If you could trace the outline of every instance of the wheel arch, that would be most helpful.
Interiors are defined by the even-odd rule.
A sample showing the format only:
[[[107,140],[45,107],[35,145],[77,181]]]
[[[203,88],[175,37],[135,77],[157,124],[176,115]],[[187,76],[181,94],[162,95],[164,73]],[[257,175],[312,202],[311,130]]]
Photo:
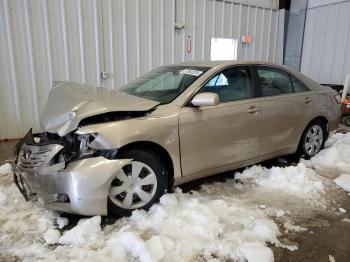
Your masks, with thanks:
[[[329,122],[327,118],[324,116],[320,115],[320,116],[315,117],[306,125],[304,131],[308,125],[314,121],[318,121],[317,120],[323,123],[324,125],[324,126],[326,133],[326,139],[328,139],[329,131],[329,125],[328,127]]]
[[[118,149],[117,158],[120,153],[123,152],[134,149],[144,150],[146,151],[150,151],[158,156],[163,162],[168,172],[168,192],[171,191],[172,187],[174,183],[174,166],[173,161],[169,153],[165,148],[158,144],[154,142],[146,141],[135,141],[137,142],[132,142],[128,144],[124,145]]]
[[[328,139],[329,132],[328,127],[329,122],[327,118],[324,116],[320,115],[318,116],[317,116],[311,119],[305,126],[302,133],[301,134],[299,138],[299,144],[300,144],[302,136],[306,129],[313,121],[317,121],[317,120],[322,122],[324,125],[324,126],[326,133],[326,139]]]
[[[305,126],[299,138],[298,144],[296,152],[299,152],[300,150],[301,145],[302,141],[303,135],[305,131],[310,124],[315,121],[321,121],[324,125],[324,129],[326,134],[325,139],[326,140],[328,139],[329,133],[329,128],[328,126],[329,122],[327,118],[324,116],[320,115],[311,119]]]

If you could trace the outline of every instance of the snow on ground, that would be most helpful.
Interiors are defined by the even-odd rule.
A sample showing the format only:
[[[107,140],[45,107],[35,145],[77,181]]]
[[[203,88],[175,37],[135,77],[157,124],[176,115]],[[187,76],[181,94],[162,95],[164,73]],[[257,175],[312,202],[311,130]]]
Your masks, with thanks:
[[[13,182],[11,165],[7,164],[0,167],[0,260],[49,261],[108,261],[112,260],[117,261],[220,261],[225,260],[258,262],[273,261],[273,252],[268,245],[273,245],[293,251],[297,248],[297,243],[290,243],[286,240],[291,232],[308,232],[307,225],[297,223],[298,217],[317,212],[330,212],[335,210],[334,201],[327,192],[337,187],[331,180],[319,174],[319,170],[337,170],[337,175],[348,172],[346,168],[350,160],[342,154],[350,151],[350,134],[336,134],[331,138],[327,148],[310,161],[303,161],[295,166],[267,168],[257,165],[235,173],[235,179],[228,179],[224,182],[218,182],[202,185],[200,190],[184,193],[179,188],[173,193],[164,195],[161,200],[148,211],[138,210],[133,212],[131,217],[120,219],[113,224],[101,227],[101,216],[81,219],[77,225],[68,230],[58,230],[69,224],[68,220],[51,211],[45,209],[40,202],[25,202]],[[334,181],[346,190],[347,175],[343,175]]]
[[[346,174],[341,174],[340,176],[335,179],[334,180],[335,183],[344,190],[348,192],[350,192],[350,175]],[[1,197],[0,200],[1,202]]]
[[[325,169],[328,171],[333,171],[336,173],[345,173],[350,172],[350,133],[343,134],[341,133],[336,133],[328,140],[325,146],[326,148],[310,160],[312,164],[315,169]]]
[[[40,259],[49,261],[60,260],[82,259],[90,261],[106,261],[111,258],[117,261],[135,260],[146,261],[190,261],[203,259],[208,260],[215,258],[221,260],[247,258],[251,261],[272,261],[273,253],[266,245],[266,243],[284,246],[278,239],[280,233],[277,225],[265,212],[244,201],[237,199],[232,194],[229,198],[221,199],[220,195],[207,195],[202,192],[184,193],[179,189],[174,193],[163,196],[159,204],[154,206],[148,211],[135,211],[131,217],[118,220],[115,224],[107,226],[101,229],[101,217],[98,216],[86,219],[81,219],[76,226],[62,234],[54,226],[57,216],[53,212],[47,211],[37,202],[24,202],[9,178],[13,173],[2,174],[0,192],[9,198],[1,204],[0,215],[0,241],[1,249],[5,258],[19,257],[29,261]],[[287,247],[294,250],[294,246]]]
[[[303,163],[300,163],[296,166],[290,166],[285,168],[277,167],[273,167],[269,169],[257,165],[250,168],[246,169],[241,173],[236,173],[234,177],[243,181],[243,182],[254,181],[257,187],[266,188],[270,190],[284,191],[285,193],[293,195],[300,198],[318,198],[320,194],[324,193],[324,186],[319,176],[311,169],[306,167]]]

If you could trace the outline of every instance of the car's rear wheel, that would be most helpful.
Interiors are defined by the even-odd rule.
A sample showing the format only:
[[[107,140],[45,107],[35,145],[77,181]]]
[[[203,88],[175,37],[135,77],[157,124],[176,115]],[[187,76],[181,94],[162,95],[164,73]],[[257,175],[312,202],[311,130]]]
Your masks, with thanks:
[[[125,216],[130,215],[133,210],[138,209],[147,209],[157,202],[162,195],[166,192],[168,177],[168,173],[164,165],[159,157],[151,151],[146,151],[135,149],[120,153],[118,158],[133,159],[130,163],[124,166],[113,179],[108,194],[108,208],[110,213],[119,216]]]
[[[350,126],[350,115],[346,115],[342,117],[342,123],[347,126]]]
[[[326,138],[326,127],[324,123],[322,121],[318,120],[314,120],[308,125],[304,131],[303,135],[302,135],[299,147],[299,154],[305,158],[305,159],[309,159],[313,156],[317,154],[324,146]]]

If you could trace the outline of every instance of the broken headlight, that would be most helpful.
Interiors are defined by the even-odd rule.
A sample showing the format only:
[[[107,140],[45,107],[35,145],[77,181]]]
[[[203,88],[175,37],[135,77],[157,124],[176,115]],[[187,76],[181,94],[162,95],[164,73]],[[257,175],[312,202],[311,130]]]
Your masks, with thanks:
[[[80,140],[79,153],[79,158],[88,157],[92,157],[96,151],[96,149],[90,147],[90,145],[95,138],[96,138],[96,134],[92,133],[93,134],[83,134],[78,136],[79,142]]]
[[[84,158],[91,157],[102,156],[108,159],[115,159],[117,153],[117,149],[112,146],[104,137],[97,133],[87,133],[83,134],[78,134],[78,138],[80,142],[79,154],[79,158]]]

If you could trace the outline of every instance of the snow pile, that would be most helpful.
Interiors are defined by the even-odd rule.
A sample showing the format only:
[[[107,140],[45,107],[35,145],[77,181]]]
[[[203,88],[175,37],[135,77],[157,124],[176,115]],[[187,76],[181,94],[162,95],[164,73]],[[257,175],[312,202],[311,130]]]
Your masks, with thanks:
[[[69,220],[67,218],[63,217],[58,217],[56,220],[56,222],[58,229],[62,229],[63,228],[69,224]]]
[[[1,190],[0,193],[0,208],[5,205],[7,201],[7,196],[6,198],[5,192],[4,194]]]
[[[43,237],[46,243],[50,244],[54,244],[57,243],[57,242],[61,235],[59,231],[55,229],[49,229],[44,233]]]
[[[326,144],[326,148],[320,152],[315,156],[311,158],[311,162],[314,168],[319,169],[326,169],[344,173],[350,172],[350,133],[346,133],[344,134],[340,133],[336,133],[328,140]]]
[[[322,182],[320,176],[315,173],[312,169],[306,167],[303,163],[299,163],[297,166],[279,167],[273,167],[269,169],[261,166],[253,166],[245,170],[241,173],[236,173],[235,177],[245,182],[250,181],[250,182],[254,181],[257,186],[273,190],[277,190],[285,193],[294,195],[298,197],[307,198],[318,198],[320,193],[324,193],[324,187]]]
[[[294,250],[294,246],[285,246],[277,239],[280,234],[277,224],[268,216],[264,210],[257,208],[255,204],[236,198],[233,187],[226,193],[231,195],[223,198],[221,194],[208,194],[204,191],[189,193],[183,193],[178,189],[176,193],[164,195],[159,204],[155,205],[148,211],[138,210],[133,213],[131,217],[118,220],[115,224],[101,228],[101,220],[99,216],[86,219],[81,219],[77,225],[61,234],[56,227],[64,225],[69,222],[65,219],[61,219],[54,213],[45,209],[39,202],[25,202],[12,181],[12,171],[7,166],[0,179],[0,194],[1,198],[0,213],[0,245],[1,251],[0,260],[12,260],[17,257],[32,260],[60,261],[77,260],[104,261],[111,259],[119,261],[133,260],[146,261],[185,261],[219,259],[226,260],[273,261],[273,252],[265,245],[269,243]]]
[[[60,244],[67,245],[73,244],[78,246],[81,245],[87,245],[91,247],[97,246],[97,247],[101,246],[101,242],[103,242],[103,238],[101,228],[100,226],[101,222],[101,216],[96,216],[89,219],[81,219],[75,227],[70,230],[65,232],[62,237],[59,238],[58,241]]]
[[[1,227],[0,245],[6,248],[6,259],[16,256],[36,259],[59,260],[84,259],[99,261],[111,259],[123,261],[133,259],[141,261],[185,261],[218,259],[227,260],[273,261],[273,254],[267,243],[294,250],[297,246],[286,246],[279,241],[280,232],[272,217],[280,219],[291,212],[274,207],[270,200],[274,198],[284,204],[283,200],[275,196],[285,195],[298,197],[297,202],[300,206],[300,198],[319,198],[324,189],[320,178],[310,169],[302,164],[295,166],[280,168],[276,167],[269,169],[257,165],[235,175],[244,182],[240,188],[236,187],[233,178],[223,183],[215,183],[203,186],[199,192],[183,193],[178,189],[176,193],[164,195],[159,204],[155,205],[148,211],[136,210],[131,217],[118,220],[115,224],[101,228],[101,218],[97,216],[89,219],[81,219],[77,225],[61,235],[55,226],[61,228],[69,222],[66,218],[59,218],[52,212],[45,210],[39,203],[25,202],[11,181],[0,181],[1,214],[5,226]],[[286,230],[303,231],[304,229],[287,221],[284,225]],[[10,197],[11,203],[5,200]],[[265,204],[257,203],[257,199]],[[246,184],[252,186],[247,189]],[[265,195],[259,194],[265,191]],[[241,191],[242,195],[236,194]]]
[[[350,192],[350,175],[346,174],[341,174],[338,178],[334,179],[334,181],[339,187],[348,192]],[[1,195],[0,197],[0,203],[1,201]]]
[[[32,257],[40,258],[42,254],[45,254],[47,249],[45,245],[45,239],[52,243],[58,239],[56,238],[51,230],[56,230],[53,222],[56,215],[52,212],[43,208],[40,202],[26,202],[16,187],[13,182],[13,174],[11,164],[6,164],[1,166],[0,167],[0,251],[0,261],[12,261],[19,260],[15,258]]]
[[[12,167],[10,163],[6,163],[6,164],[0,166],[0,176],[4,176],[12,173]]]
[[[293,223],[291,217],[294,213],[303,215],[313,209],[325,208],[328,203],[325,192],[329,183],[310,167],[329,168],[333,165],[340,170],[345,170],[350,163],[350,139],[350,135],[337,134],[331,138],[327,148],[309,161],[303,161],[295,166],[266,168],[261,166],[253,166],[235,174],[235,179],[203,185],[199,191],[184,193],[179,189],[174,193],[164,195],[161,200],[148,211],[140,210],[134,211],[130,217],[117,220],[114,224],[102,227],[100,216],[80,220],[76,226],[61,233],[61,229],[69,223],[68,219],[60,217],[55,213],[45,209],[40,202],[25,202],[12,181],[12,166],[7,164],[0,167],[0,260],[8,261],[25,258],[30,261],[38,260],[51,261],[111,261],[139,261],[143,262],[154,261],[255,261],[268,262],[274,260],[273,253],[268,244],[292,250],[297,249],[295,245],[287,246],[280,241],[281,233],[304,232],[307,228]],[[343,174],[334,182],[345,190],[349,189],[349,175]],[[277,223],[282,226],[279,230]]]
[[[264,247],[256,243],[246,243],[241,245],[240,249],[239,249],[243,256],[246,260],[244,261],[255,262],[265,262],[274,261],[274,256],[272,250],[266,247]]]
[[[112,234],[105,250],[113,257],[124,260],[131,255],[142,261],[151,261],[147,259],[170,261],[192,261],[201,259],[208,260],[215,258],[226,260],[242,258],[255,251],[249,247],[258,247],[264,251],[258,261],[270,261],[270,250],[266,251],[266,242],[281,245],[277,238],[280,234],[277,225],[262,212],[245,205],[240,201],[233,198],[228,201],[217,199],[211,199],[198,193],[192,194],[186,194],[179,192],[162,196],[160,204],[152,206],[149,212],[141,211],[135,211],[129,219],[128,223]],[[261,257],[266,253],[267,258]]]

